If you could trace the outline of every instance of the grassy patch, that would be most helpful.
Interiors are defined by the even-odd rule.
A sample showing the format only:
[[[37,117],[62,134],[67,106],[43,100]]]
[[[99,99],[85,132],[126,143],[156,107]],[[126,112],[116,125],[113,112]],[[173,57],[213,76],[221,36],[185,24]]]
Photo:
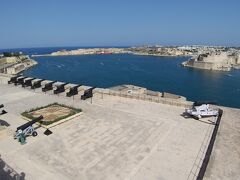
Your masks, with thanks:
[[[83,112],[81,111],[83,110],[79,109],[69,106],[63,104],[53,103],[51,104],[49,104],[45,106],[39,107],[32,109],[29,110],[22,113],[20,114],[23,116],[27,118],[32,120],[36,118],[36,115],[35,118],[32,114],[32,113],[42,109],[45,109],[52,106],[56,106],[56,105],[61,107],[68,108],[70,110],[68,114],[56,117],[56,118],[50,121],[49,120],[47,121],[43,120],[39,122],[43,125],[49,125],[63,119],[65,119],[78,113]],[[42,114],[43,116],[44,118],[44,114]]]

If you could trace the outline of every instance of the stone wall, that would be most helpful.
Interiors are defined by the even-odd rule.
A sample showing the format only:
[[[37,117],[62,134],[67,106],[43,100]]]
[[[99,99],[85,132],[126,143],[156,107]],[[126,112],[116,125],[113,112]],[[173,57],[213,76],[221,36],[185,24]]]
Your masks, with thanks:
[[[8,82],[12,76],[13,75],[11,75],[0,73],[0,83],[3,84],[8,84]]]
[[[115,91],[114,90],[97,88],[92,92],[97,93],[98,93],[104,96],[105,95],[116,96],[133,99],[142,100],[152,102],[159,103],[176,106],[187,108],[191,107],[193,103],[189,101],[187,101],[185,97],[179,96],[178,96],[179,98],[177,99],[175,94],[174,98],[167,98],[156,96],[152,96],[144,94],[139,94],[123,92]]]
[[[0,63],[4,63],[2,64],[9,63],[16,63],[19,59],[15,57],[4,57],[0,59]]]
[[[196,58],[191,59],[188,61],[182,63],[183,66],[191,67],[201,69],[211,70],[230,71],[232,67],[236,66],[238,64],[239,60],[239,55],[235,54],[230,54],[226,52],[212,52],[214,53],[209,53],[201,54]]]
[[[21,64],[17,64],[7,68],[7,74],[13,74],[13,75],[18,73],[26,69],[25,68],[25,67],[23,63],[19,63]]]
[[[227,62],[222,62],[214,63],[212,62],[198,61],[191,60],[185,63],[183,63],[183,66],[196,68],[199,69],[212,70],[216,70],[229,71],[231,69],[231,65],[226,63]]]

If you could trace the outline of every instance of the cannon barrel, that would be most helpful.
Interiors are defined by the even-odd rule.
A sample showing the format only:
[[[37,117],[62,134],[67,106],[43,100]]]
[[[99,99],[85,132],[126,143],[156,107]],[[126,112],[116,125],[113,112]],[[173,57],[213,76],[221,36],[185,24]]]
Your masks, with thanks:
[[[73,91],[78,90],[79,87],[83,85],[78,85],[76,86],[71,87],[69,91]]]
[[[70,84],[68,83],[64,83],[64,84],[56,85],[56,90],[64,88],[65,85]]]
[[[18,76],[11,77],[9,81],[8,80],[8,84],[15,83],[18,77],[20,77],[20,75],[16,75]]]
[[[15,81],[15,85],[22,84],[24,83],[24,79],[28,78],[26,77],[21,77],[17,78],[17,80]]]
[[[44,79],[39,79],[39,80],[32,82],[31,87],[31,89],[33,89],[41,87],[41,82],[46,80]]]
[[[93,92],[92,94],[93,89],[97,88],[95,87],[91,87],[93,88],[90,88],[84,91],[84,93],[81,97],[82,100],[85,100],[89,98],[93,97]]]
[[[65,87],[64,89],[65,85],[69,84],[67,83],[63,84],[61,84],[56,86],[56,88],[53,93],[56,94],[60,93],[65,91]]]
[[[72,87],[68,90],[70,91],[66,93],[67,98],[68,97],[78,94],[78,87],[82,86],[81,85],[77,85],[77,86]]]
[[[45,79],[41,79],[37,80],[36,79],[33,83],[32,81],[32,85],[33,85],[43,82],[41,81],[45,81]]]
[[[33,120],[26,123],[18,127],[17,126],[17,131],[19,130],[23,130],[22,131],[29,127],[30,126],[31,126],[35,123],[43,119],[43,116],[42,115],[34,119]]]
[[[93,89],[97,88],[95,87],[91,87],[93,88],[90,88],[84,91],[84,94],[91,93],[92,93]]]
[[[50,82],[46,84],[45,85],[42,89],[43,92],[45,92],[49,90],[52,90],[53,88],[53,86],[52,85],[58,81],[53,81],[51,82]]]
[[[31,86],[31,82],[35,79],[37,78],[29,78],[31,79],[27,79],[23,82],[22,87],[29,86]]]
[[[47,84],[46,82],[45,87],[47,86],[51,86],[58,81],[53,81],[48,83]]]

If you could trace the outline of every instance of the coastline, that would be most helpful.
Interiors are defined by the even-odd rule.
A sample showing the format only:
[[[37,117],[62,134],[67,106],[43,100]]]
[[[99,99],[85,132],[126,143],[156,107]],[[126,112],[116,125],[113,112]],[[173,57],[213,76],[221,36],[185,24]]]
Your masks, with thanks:
[[[30,56],[34,57],[53,56],[65,56],[84,55],[93,55],[112,54],[130,54],[146,56],[157,56],[162,57],[167,56],[174,57],[185,56],[189,56],[192,54],[187,54],[183,51],[181,52],[179,51],[169,51],[169,49],[173,50],[170,48],[167,49],[168,51],[161,52],[157,50],[155,51],[157,52],[153,53],[150,48],[150,51],[148,48],[144,48],[140,50],[136,48],[81,48],[83,49],[69,50],[62,50],[50,53],[51,54],[35,54]]]
[[[152,54],[143,53],[129,52],[123,52],[121,53],[110,53],[113,54],[130,54],[142,56],[149,56],[164,57],[189,57],[189,55],[168,55]],[[63,56],[74,56],[89,55],[100,55],[102,54],[93,53],[95,54],[90,53],[88,54],[63,54],[59,55],[47,54],[31,55],[31,57],[49,57],[54,56],[52,57],[56,56],[54,57]]]
[[[142,53],[130,52],[132,53],[128,53],[130,54],[144,56],[149,56],[164,57],[189,57],[189,55],[173,55],[165,54],[167,55],[156,54],[152,54]]]

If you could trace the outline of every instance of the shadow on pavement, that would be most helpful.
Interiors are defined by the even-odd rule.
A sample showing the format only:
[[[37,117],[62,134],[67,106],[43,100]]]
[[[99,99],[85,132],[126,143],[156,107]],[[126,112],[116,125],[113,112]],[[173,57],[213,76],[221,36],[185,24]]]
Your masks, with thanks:
[[[25,173],[23,173],[23,172],[19,174],[13,169],[9,166],[2,160],[1,155],[0,156],[0,179],[3,180],[24,180],[25,178]]]

